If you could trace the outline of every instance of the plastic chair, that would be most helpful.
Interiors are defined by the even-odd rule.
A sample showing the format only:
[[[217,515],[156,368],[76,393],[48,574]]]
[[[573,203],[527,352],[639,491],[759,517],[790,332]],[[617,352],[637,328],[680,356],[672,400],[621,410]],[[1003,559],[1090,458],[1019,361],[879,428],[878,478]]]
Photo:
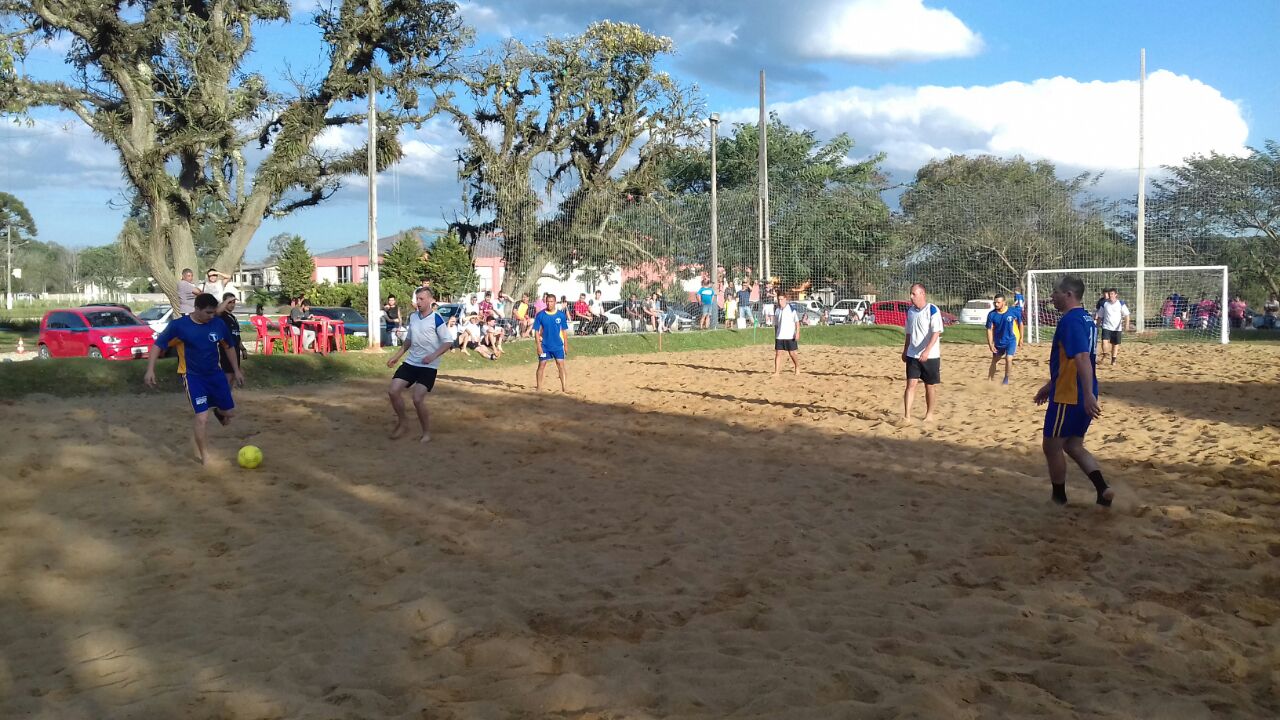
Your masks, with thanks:
[[[284,352],[297,354],[302,352],[302,334],[299,328],[294,328],[290,322],[289,315],[282,315],[278,322],[282,333],[284,333],[283,341]]]
[[[282,342],[282,346],[287,346],[287,342],[284,329],[275,332],[271,332],[268,318],[261,315],[253,315],[249,320],[257,332],[256,345],[256,351],[261,354],[272,355],[275,340],[279,338]],[[265,342],[265,350],[262,349]]]
[[[345,328],[345,322],[341,320],[331,320],[328,324],[334,343],[335,350],[341,352],[347,352]]]

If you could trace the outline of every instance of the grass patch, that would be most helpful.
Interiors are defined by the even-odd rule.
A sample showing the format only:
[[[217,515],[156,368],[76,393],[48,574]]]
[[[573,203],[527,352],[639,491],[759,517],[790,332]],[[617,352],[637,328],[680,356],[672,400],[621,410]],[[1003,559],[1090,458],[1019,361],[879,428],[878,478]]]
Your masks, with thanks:
[[[36,343],[39,333],[37,327],[14,329],[3,327],[0,331],[0,353],[8,353],[15,352],[18,338],[23,338],[26,351],[33,354],[36,350]]]
[[[89,395],[134,394],[146,391],[141,381],[147,364],[142,361],[107,361],[79,358],[0,364],[0,398],[18,398],[35,393],[66,397]],[[386,366],[390,351],[352,352],[328,355],[253,355],[246,359],[245,369],[252,387],[258,388],[338,381],[353,378],[388,378],[391,372]],[[662,338],[664,352],[731,349],[772,345],[773,335],[768,327],[753,330],[671,333]],[[883,326],[807,327],[801,333],[802,345],[831,345],[843,347],[902,346],[902,330]],[[570,358],[654,353],[658,350],[656,334],[623,334],[570,339]],[[453,352],[442,359],[441,372],[535,364],[536,358],[532,342],[524,340],[508,344],[504,357],[493,363],[473,352],[469,357]],[[985,328],[954,325],[942,335],[946,343],[985,344]],[[162,390],[178,391],[182,388],[176,373],[176,360],[162,360],[157,363],[157,379]],[[12,334],[8,331],[0,331],[0,339]]]

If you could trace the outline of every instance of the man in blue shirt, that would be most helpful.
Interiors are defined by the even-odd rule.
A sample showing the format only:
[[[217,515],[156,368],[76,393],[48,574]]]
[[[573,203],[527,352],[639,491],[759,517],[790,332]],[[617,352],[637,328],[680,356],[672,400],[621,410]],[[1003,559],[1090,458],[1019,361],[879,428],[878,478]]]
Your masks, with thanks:
[[[1062,315],[1055,330],[1050,357],[1050,380],[1035,394],[1036,405],[1048,403],[1044,427],[1043,451],[1046,457],[1052,488],[1052,498],[1055,503],[1066,504],[1065,484],[1067,471],[1066,456],[1070,456],[1094,484],[1099,505],[1110,506],[1115,493],[1106,483],[1095,459],[1084,447],[1083,440],[1092,420],[1102,414],[1097,398],[1096,357],[1097,330],[1092,316],[1082,305],[1084,282],[1076,276],[1065,276],[1052,291],[1051,299],[1055,307]]]
[[[1022,308],[1016,305],[1011,307],[1006,304],[1006,297],[1002,294],[998,294],[993,297],[994,309],[988,315],[986,323],[986,331],[989,349],[992,355],[988,378],[993,381],[999,360],[1004,359],[1005,372],[1003,384],[1009,384],[1013,358],[1016,354],[1020,338],[1020,324]]]
[[[237,386],[243,386],[244,380],[237,355],[230,345],[226,325],[221,321],[214,321],[219,301],[212,294],[204,293],[195,297],[193,313],[174,320],[156,338],[150,351],[143,383],[152,387],[156,386],[155,369],[157,359],[169,346],[172,339],[181,341],[176,347],[186,368],[186,388],[194,413],[194,437],[201,464],[207,464],[207,419],[210,408],[221,425],[228,425],[234,413],[234,403],[228,379],[220,365],[219,355],[224,353]]]
[[[546,363],[554,358],[563,392],[567,392],[567,372],[565,361],[568,348],[568,335],[569,321],[565,312],[556,309],[555,294],[546,293],[547,308],[536,316],[533,323],[535,345],[538,355],[538,364],[536,374],[536,390],[541,391]]]
[[[715,317],[716,312],[715,291],[712,287],[709,279],[704,279],[701,288],[698,293],[701,304],[702,312],[700,320],[700,329],[709,329],[714,328],[716,324]]]

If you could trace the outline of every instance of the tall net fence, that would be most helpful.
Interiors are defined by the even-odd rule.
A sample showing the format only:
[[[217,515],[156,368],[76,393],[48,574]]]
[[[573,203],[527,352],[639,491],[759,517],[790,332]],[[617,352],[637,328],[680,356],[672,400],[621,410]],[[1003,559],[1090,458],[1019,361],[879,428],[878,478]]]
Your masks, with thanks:
[[[611,317],[591,325],[592,332],[751,326],[765,320],[775,293],[785,290],[809,324],[873,322],[899,325],[911,284],[921,281],[951,323],[978,316],[962,312],[971,301],[1023,292],[1029,272],[1051,268],[1130,268],[1137,265],[1136,198],[1103,193],[1086,177],[1063,180],[1040,172],[1028,180],[923,184],[891,191],[825,185],[775,185],[770,189],[767,243],[755,188],[729,188],[717,194],[718,233],[713,250],[710,193],[652,194],[606,193],[591,197],[497,190],[492,197],[522,195],[524,220],[518,227],[495,212],[484,229],[464,237],[487,272],[480,287],[512,296],[551,294],[564,299],[572,313],[580,297],[590,302],[598,290]],[[1231,296],[1239,295],[1259,314],[1275,287],[1280,261],[1280,182],[1274,174],[1172,191],[1156,186],[1146,207],[1145,265],[1158,267],[1231,265]],[[1146,330],[1164,329],[1172,324],[1161,313],[1165,299],[1221,299],[1219,274],[1163,272],[1146,276]],[[1089,298],[1114,285],[1132,307],[1137,289],[1134,273],[1086,276]],[[700,290],[710,282],[715,252],[714,314],[704,326]],[[1041,278],[1041,298],[1028,302],[1046,302],[1047,288]],[[1253,325],[1253,309],[1241,324]]]

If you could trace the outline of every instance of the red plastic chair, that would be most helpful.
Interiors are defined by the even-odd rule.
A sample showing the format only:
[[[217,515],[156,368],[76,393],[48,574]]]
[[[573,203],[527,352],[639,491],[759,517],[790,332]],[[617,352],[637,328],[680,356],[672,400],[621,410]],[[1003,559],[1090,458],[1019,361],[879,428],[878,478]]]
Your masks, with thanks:
[[[343,352],[347,351],[345,328],[345,322],[341,320],[333,320],[328,323],[334,342],[335,351]]]
[[[269,319],[261,315],[253,315],[250,320],[257,333],[256,344],[256,349],[258,353],[269,355],[273,353],[274,340],[278,339],[282,341],[282,346],[286,346],[287,353],[287,342],[283,327],[278,332],[271,332]],[[265,342],[265,351],[263,349]]]
[[[283,340],[284,352],[297,354],[302,352],[302,340],[303,336],[300,329],[293,326],[290,321],[289,315],[282,315],[278,322],[282,333],[284,333]]]

